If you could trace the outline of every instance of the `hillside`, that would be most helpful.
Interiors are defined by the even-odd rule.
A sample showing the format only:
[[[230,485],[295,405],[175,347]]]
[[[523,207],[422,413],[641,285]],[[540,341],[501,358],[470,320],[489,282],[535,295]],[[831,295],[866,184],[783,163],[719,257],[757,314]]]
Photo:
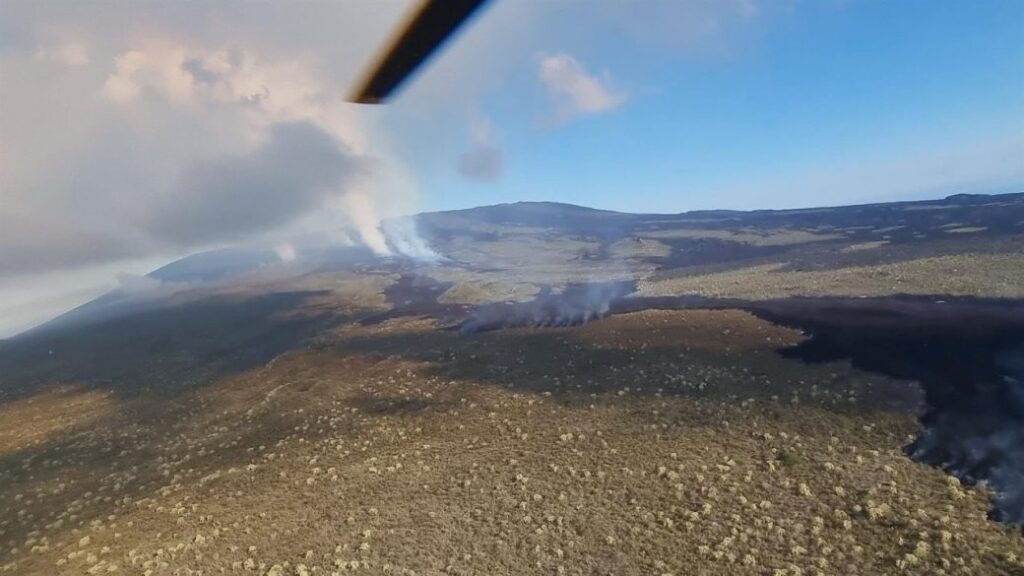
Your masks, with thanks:
[[[152,273],[152,293],[115,292],[43,327],[0,343],[0,574],[382,574],[764,574],[1012,574],[1024,571],[1024,442],[1020,388],[1024,372],[1024,194],[994,196],[960,195],[936,201],[780,211],[625,214],[554,203],[522,203],[418,215],[415,226],[440,259],[380,258],[352,247],[299,246],[296,261],[280,262],[268,248],[241,248],[191,256]]]

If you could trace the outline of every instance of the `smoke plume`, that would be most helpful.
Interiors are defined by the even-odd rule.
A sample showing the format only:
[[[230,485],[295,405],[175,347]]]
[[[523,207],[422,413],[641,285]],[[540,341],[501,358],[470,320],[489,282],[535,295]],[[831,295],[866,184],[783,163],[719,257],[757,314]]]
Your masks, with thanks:
[[[610,310],[612,302],[634,291],[636,285],[631,281],[621,282],[604,282],[567,285],[561,293],[553,293],[550,288],[543,289],[534,300],[524,303],[502,303],[479,306],[459,327],[460,334],[468,334],[511,327],[531,326],[536,327],[575,326],[606,316]]]
[[[926,428],[917,440],[906,448],[912,458],[940,467],[969,485],[989,484],[995,492],[993,516],[999,520],[1024,524],[1024,344],[1001,358],[998,365],[1001,373],[998,378],[988,382],[983,381],[968,385],[947,404],[931,406],[922,421]]]

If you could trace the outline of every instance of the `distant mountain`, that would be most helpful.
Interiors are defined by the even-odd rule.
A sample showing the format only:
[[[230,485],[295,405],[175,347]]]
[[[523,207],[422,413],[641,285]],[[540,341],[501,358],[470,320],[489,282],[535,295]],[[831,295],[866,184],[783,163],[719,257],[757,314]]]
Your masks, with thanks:
[[[458,210],[424,213],[412,217],[422,238],[442,253],[455,237],[490,243],[510,234],[523,236],[556,235],[595,239],[605,248],[620,239],[655,233],[663,242],[671,245],[678,264],[703,262],[782,250],[777,247],[718,248],[715,240],[687,238],[685,233],[674,237],[667,231],[706,230],[767,230],[790,227],[804,230],[845,229],[850,235],[863,228],[886,229],[887,242],[913,242],[925,237],[949,237],[946,232],[957,227],[978,231],[983,235],[1020,234],[1024,220],[1024,193],[992,195],[958,194],[935,200],[802,209],[740,211],[728,210],[707,210],[668,214],[631,214],[554,202],[517,202]],[[219,249],[190,255],[149,273],[148,279],[185,288],[227,281],[280,262],[275,250],[264,246]],[[153,307],[154,302],[115,290],[64,314],[28,332],[35,332],[130,313]],[[307,271],[351,270],[359,266],[381,267],[383,262],[364,247],[318,246],[301,246],[302,264]]]
[[[859,226],[900,226],[907,230],[929,228],[938,223],[959,222],[965,225],[982,221],[992,230],[1007,231],[1017,229],[1024,206],[1024,193],[994,195],[958,194],[935,200],[868,204],[847,206],[773,210],[705,210],[668,214],[624,213],[553,202],[520,202],[449,211],[419,214],[416,218],[421,232],[429,238],[434,235],[442,238],[461,233],[487,237],[499,231],[495,227],[540,228],[593,237],[605,241],[645,230],[664,228],[706,227],[713,222],[714,226],[753,227],[789,226],[808,227],[831,226],[836,227]]]
[[[629,217],[633,214],[598,209],[565,203],[539,201],[523,201],[512,203],[507,203],[456,210],[423,214],[422,216],[441,215],[463,217],[485,222],[540,226],[549,225],[557,225],[565,219],[582,219],[589,220],[612,217]]]

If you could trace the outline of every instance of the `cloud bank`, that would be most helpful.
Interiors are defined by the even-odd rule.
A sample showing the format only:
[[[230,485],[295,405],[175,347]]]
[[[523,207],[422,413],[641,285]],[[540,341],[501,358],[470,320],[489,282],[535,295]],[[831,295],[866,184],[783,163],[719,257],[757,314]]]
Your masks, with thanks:
[[[546,88],[555,106],[555,121],[564,121],[576,116],[605,113],[620,106],[627,100],[625,94],[612,88],[610,75],[606,73],[599,77],[589,74],[576,59],[564,53],[539,57],[539,78]]]
[[[416,188],[401,159],[387,146],[389,135],[374,112],[345,102],[341,96],[405,7],[402,3],[383,6],[369,14],[350,6],[299,6],[288,8],[240,3],[152,5],[128,3],[115,10],[93,10],[76,2],[12,2],[0,6],[0,30],[19,30],[0,44],[0,203],[0,280],[157,255],[167,258],[206,248],[318,231],[342,239],[360,239],[382,255],[394,252],[380,229],[380,220],[414,211]]]
[[[149,227],[155,236],[170,243],[186,246],[196,243],[240,240],[287,222],[322,204],[329,196],[345,190],[347,184],[360,170],[360,160],[323,130],[308,122],[296,122],[270,125],[268,141],[247,154],[202,161],[184,170],[170,194],[159,200]]]

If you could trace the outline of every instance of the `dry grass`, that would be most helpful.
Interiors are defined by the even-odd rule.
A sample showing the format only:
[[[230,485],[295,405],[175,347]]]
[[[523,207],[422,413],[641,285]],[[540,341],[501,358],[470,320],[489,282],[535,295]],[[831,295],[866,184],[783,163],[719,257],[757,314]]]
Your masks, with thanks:
[[[890,241],[883,240],[881,241],[872,241],[853,244],[841,249],[841,252],[845,253],[876,249],[888,245]]]
[[[634,237],[628,237],[611,244],[608,248],[608,254],[611,258],[620,259],[657,258],[668,256],[671,252],[671,247],[668,245],[659,241],[648,238]]]
[[[307,307],[327,309],[336,311],[375,310],[386,309],[390,306],[385,299],[384,291],[399,279],[397,274],[372,274],[332,273],[305,276],[285,287],[289,290],[316,291],[323,291],[327,293],[311,299]]]
[[[505,283],[500,281],[490,280],[475,281],[471,279],[457,282],[438,298],[440,302],[450,303],[479,304],[493,302],[514,301],[519,302],[531,300],[540,290],[536,285],[523,283]]]
[[[987,494],[952,483],[942,472],[906,460],[899,448],[918,426],[910,411],[888,409],[875,400],[913,393],[913,386],[859,373],[844,365],[805,366],[775,355],[774,347],[798,341],[800,335],[738,312],[638,312],[573,329],[517,330],[465,338],[436,331],[428,321],[397,321],[374,327],[347,327],[316,349],[291,352],[268,364],[157,408],[128,403],[104,422],[85,423],[35,446],[18,447],[0,460],[0,571],[10,574],[461,574],[930,574],[1004,574],[1023,569],[1024,542],[1013,529],[986,520]]]
[[[740,229],[736,230],[722,229],[669,229],[642,233],[644,237],[650,238],[673,239],[708,239],[721,240],[757,246],[783,246],[838,239],[844,236],[837,234],[825,234],[796,229]]]
[[[0,456],[18,449],[37,445],[74,427],[97,422],[115,410],[115,403],[110,394],[102,391],[84,389],[77,386],[54,386],[34,395],[0,405]]]
[[[437,299],[445,303],[480,304],[490,302],[513,301],[526,301],[532,299],[539,291],[538,285],[511,274],[504,274],[492,272],[484,273],[449,266],[423,269],[423,274],[440,282],[451,282],[452,286]]]
[[[642,281],[638,293],[645,295],[701,294],[709,296],[760,299],[804,295],[834,295],[867,296],[898,294],[935,294],[996,297],[1024,297],[1024,254],[962,254],[919,259],[898,263],[820,271],[782,271],[784,264],[772,264],[712,274]]]
[[[988,228],[983,226],[959,226],[957,227],[947,228],[943,231],[950,234],[965,234],[982,232],[988,230]]]
[[[590,255],[598,253],[599,245],[596,241],[563,236],[523,235],[505,235],[496,240],[483,242],[467,237],[457,237],[443,245],[443,253],[457,262],[471,266],[492,269],[514,270],[519,268],[542,269],[549,266],[576,263]]]

